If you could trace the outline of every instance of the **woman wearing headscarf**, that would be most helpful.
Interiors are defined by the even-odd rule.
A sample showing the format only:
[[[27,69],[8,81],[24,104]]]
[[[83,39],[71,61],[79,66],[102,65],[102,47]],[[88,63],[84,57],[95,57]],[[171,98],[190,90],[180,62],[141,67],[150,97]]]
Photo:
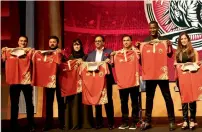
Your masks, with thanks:
[[[92,106],[83,105],[82,102],[82,95],[81,91],[76,94],[70,95],[65,97],[65,126],[67,130],[71,129],[72,130],[76,130],[82,128],[92,128],[93,118]],[[64,49],[63,62],[63,63],[67,63],[69,61],[77,60],[76,62],[78,67],[87,57],[84,52],[82,43],[80,39],[75,39],[74,41],[73,39],[71,53],[67,58],[65,51]],[[71,87],[70,85],[66,85],[65,87]],[[78,89],[77,90],[78,92]]]

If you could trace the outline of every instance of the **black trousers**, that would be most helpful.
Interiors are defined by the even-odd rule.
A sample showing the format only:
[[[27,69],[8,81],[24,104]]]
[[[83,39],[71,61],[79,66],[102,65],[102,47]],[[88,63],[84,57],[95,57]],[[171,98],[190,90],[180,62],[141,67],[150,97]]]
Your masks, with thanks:
[[[192,121],[196,121],[196,101],[195,101],[191,103],[182,103],[182,107],[183,119],[184,121],[188,121],[189,120],[188,115],[189,109],[190,111],[190,120]],[[176,81],[178,87],[179,89],[179,80]]]
[[[114,109],[112,95],[113,90],[112,89],[112,83],[108,83],[107,86],[107,93],[108,103],[104,105],[105,107],[107,117],[108,121],[108,125],[114,125]],[[95,109],[96,113],[96,125],[102,125],[103,121],[102,112],[102,105],[96,105],[95,107],[96,111]]]
[[[60,125],[64,125],[64,112],[65,110],[64,97],[61,97],[61,92],[59,88],[60,87],[55,87],[57,88],[45,88],[46,96],[46,125],[52,125],[53,119],[53,109],[54,95],[56,90],[56,95],[58,106],[58,117],[60,124]]]
[[[122,120],[123,123],[128,123],[129,119],[128,117],[129,113],[128,107],[128,103],[129,93],[130,95],[131,101],[132,113],[132,117],[133,123],[137,123],[139,120],[139,105],[138,101],[139,93],[139,86],[137,87],[133,87],[125,89],[123,89],[119,90],[120,97],[121,103]]]
[[[30,85],[25,85],[17,84],[15,85],[11,85],[10,88],[10,93],[11,109],[11,126],[13,126],[17,125],[18,116],[19,108],[19,100],[21,90],[23,92],[26,104],[27,119],[30,126],[33,126],[34,124],[34,109],[32,97],[33,97],[33,87]]]
[[[188,112],[190,109],[190,120],[192,121],[196,121],[196,100],[195,102],[189,103],[183,103],[182,105],[183,119],[184,121],[188,121],[189,120],[188,116]],[[188,107],[189,105],[189,109]]]
[[[78,94],[64,97],[66,98],[65,105],[65,125],[67,129],[87,128],[92,128],[93,121],[93,117],[92,106],[90,105],[86,105],[82,104],[82,93],[80,93]]]
[[[167,110],[168,116],[170,122],[175,122],[174,106],[173,103],[170,92],[169,85],[169,81],[167,80],[147,80],[146,83],[146,120],[147,122],[151,122],[151,119],[153,107],[153,100],[157,84],[159,85],[160,89],[165,101]]]

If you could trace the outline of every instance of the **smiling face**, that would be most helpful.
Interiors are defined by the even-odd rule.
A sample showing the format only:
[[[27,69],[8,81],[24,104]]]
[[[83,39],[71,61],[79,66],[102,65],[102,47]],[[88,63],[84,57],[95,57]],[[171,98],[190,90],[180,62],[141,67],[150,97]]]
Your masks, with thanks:
[[[149,25],[149,31],[151,36],[158,36],[158,29],[159,29],[157,24],[153,23],[152,23],[150,24]]]
[[[24,48],[26,48],[28,44],[28,41],[26,37],[20,37],[18,41],[18,43],[19,47]]]
[[[182,46],[187,46],[189,42],[189,41],[186,35],[182,35],[180,39],[181,41]]]

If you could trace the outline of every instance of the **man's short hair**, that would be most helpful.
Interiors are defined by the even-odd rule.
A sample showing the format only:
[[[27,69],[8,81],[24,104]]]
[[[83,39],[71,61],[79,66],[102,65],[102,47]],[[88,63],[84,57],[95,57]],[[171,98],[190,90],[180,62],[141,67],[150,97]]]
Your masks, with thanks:
[[[159,27],[157,22],[155,21],[151,21],[149,24],[149,25],[154,24],[156,24],[157,27]]]
[[[97,35],[96,34],[95,39],[98,37],[101,37],[103,42],[105,42],[105,39],[103,35]]]
[[[51,39],[55,39],[57,42],[58,44],[59,42],[59,38],[56,36],[51,36],[50,35],[49,40]]]
[[[21,35],[19,38],[23,37],[26,38],[26,39],[28,43],[28,37],[25,35]]]
[[[129,37],[132,42],[132,36],[127,34],[124,34],[122,37],[122,41],[124,37]]]

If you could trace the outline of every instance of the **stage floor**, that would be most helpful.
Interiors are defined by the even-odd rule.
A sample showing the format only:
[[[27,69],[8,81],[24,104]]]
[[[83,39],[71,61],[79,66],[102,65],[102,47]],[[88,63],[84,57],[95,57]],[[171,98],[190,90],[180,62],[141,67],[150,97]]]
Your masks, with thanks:
[[[152,127],[152,128],[144,132],[169,132],[168,127],[168,123],[167,118],[153,118]],[[109,131],[112,132],[128,132],[135,131],[140,132],[140,129],[138,128],[135,130],[131,130],[127,129],[123,130],[119,130],[117,127],[119,126],[121,122],[120,118],[116,118],[115,129]],[[98,130],[97,130],[94,128],[90,129],[86,129],[72,130],[67,131],[69,132],[73,132],[77,131],[82,132],[109,132],[108,128],[103,128]],[[1,131],[4,132],[10,132],[9,120],[1,120]],[[35,118],[36,126],[37,124],[36,131],[37,132],[42,132],[43,124],[44,126],[44,119],[40,118]],[[20,132],[29,132],[27,126],[26,128],[27,120],[25,119],[19,119],[20,128]],[[58,123],[57,119],[54,119],[54,128],[47,132],[64,132],[64,130],[61,130],[56,127],[58,127]],[[202,119],[201,117],[197,117],[198,124],[199,124],[194,131],[195,132],[202,132]],[[177,129],[173,132],[180,132],[182,131],[180,127],[181,126],[177,126]],[[176,118],[176,124],[180,123],[181,122],[181,118]],[[107,123],[106,118],[104,122],[104,123],[106,127],[107,127]],[[185,130],[187,131],[183,131],[183,132],[187,132],[190,130]]]

